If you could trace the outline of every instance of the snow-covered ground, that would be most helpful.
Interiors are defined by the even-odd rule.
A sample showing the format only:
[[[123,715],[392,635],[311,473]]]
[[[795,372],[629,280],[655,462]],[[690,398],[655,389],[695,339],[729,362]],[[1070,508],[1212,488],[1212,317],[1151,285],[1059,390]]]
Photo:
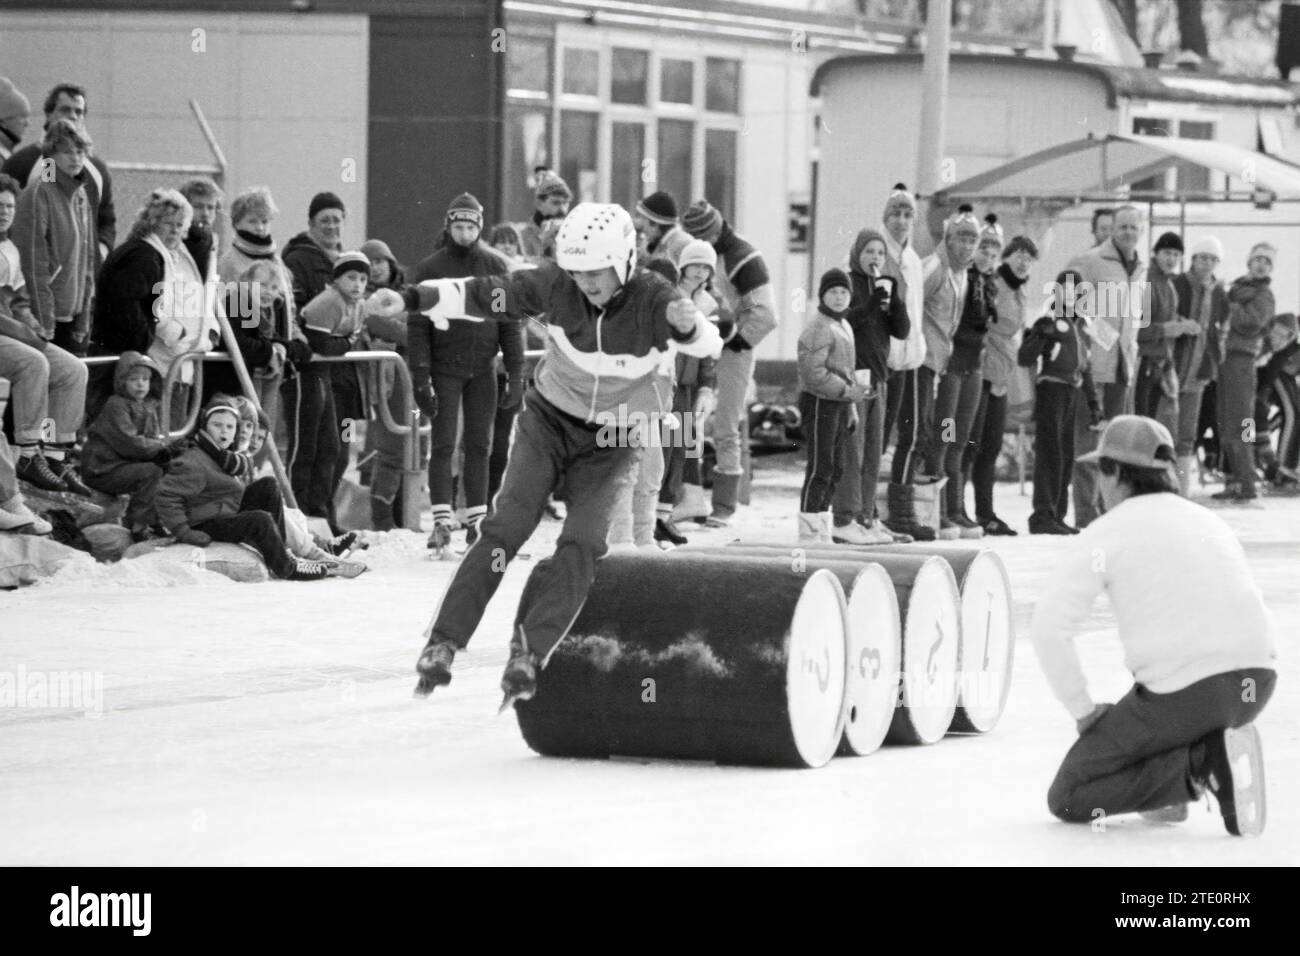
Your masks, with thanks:
[[[1220,511],[1237,532],[1281,628],[1280,687],[1261,722],[1269,790],[1269,828],[1259,840],[1230,839],[1207,799],[1181,827],[1153,827],[1132,816],[1111,819],[1103,830],[1057,823],[1046,811],[1045,790],[1075,730],[1044,684],[1027,637],[1029,619],[1062,538],[1024,536],[991,540],[1006,562],[1014,591],[1018,642],[1009,705],[994,733],[920,748],[888,747],[866,758],[837,758],[822,769],[796,771],[633,760],[585,761],[541,758],[526,748],[513,715],[497,716],[498,680],[516,602],[533,561],[513,565],[471,648],[457,660],[455,681],[426,702],[410,697],[422,630],[454,566],[427,560],[421,537],[399,531],[369,555],[372,571],[353,581],[235,585],[204,571],[182,586],[140,586],[109,567],[63,575],[54,583],[0,595],[0,672],[102,674],[101,714],[33,706],[0,709],[0,864],[160,864],[729,863],[1184,865],[1291,864],[1300,856],[1300,709],[1296,640],[1300,624],[1300,499],[1268,500],[1260,507]],[[735,529],[708,533],[710,540],[793,540],[799,466],[792,455],[757,460],[755,500]],[[1098,699],[1114,699],[1129,686],[1109,613],[1100,605],[1081,650]],[[998,512],[1023,529],[1030,505],[1013,484],[999,487]],[[547,521],[525,550],[547,553],[559,525]]]

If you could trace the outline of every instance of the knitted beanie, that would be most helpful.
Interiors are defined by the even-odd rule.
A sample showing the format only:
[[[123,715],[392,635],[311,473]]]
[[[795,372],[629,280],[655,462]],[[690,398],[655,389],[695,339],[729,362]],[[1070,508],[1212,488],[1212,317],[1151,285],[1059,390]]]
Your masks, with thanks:
[[[328,209],[337,209],[346,216],[346,209],[341,199],[335,194],[331,192],[320,192],[313,197],[309,205],[309,220],[314,219],[319,212]]]
[[[855,239],[850,252],[849,261],[849,268],[851,272],[865,274],[860,261],[863,252],[870,241],[880,241],[888,250],[888,245],[882,232],[872,228],[868,227],[860,230]]]
[[[338,278],[350,271],[360,271],[368,277],[370,273],[370,259],[362,251],[350,251],[342,254],[334,261],[332,274],[334,278]]]
[[[677,266],[680,272],[684,272],[688,265],[699,264],[708,266],[712,273],[716,273],[717,261],[717,253],[711,244],[701,239],[693,239],[682,248],[677,260]]]
[[[572,200],[572,193],[566,181],[552,170],[545,168],[540,168],[535,171],[537,175],[535,190],[535,199],[541,200],[553,195],[561,195],[567,200]]]
[[[389,246],[383,241],[378,239],[370,239],[363,243],[360,248],[360,252],[368,258],[371,262],[381,259],[385,259],[391,262],[396,261]]]
[[[1195,241],[1191,247],[1190,254],[1194,256],[1204,254],[1213,256],[1221,261],[1224,257],[1224,250],[1221,241],[1213,236],[1204,236]]]
[[[943,234],[945,239],[951,235],[963,233],[971,234],[977,237],[980,235],[980,226],[974,214],[973,207],[969,204],[964,203],[959,206],[957,211],[944,222]]]
[[[1159,237],[1154,247],[1154,252],[1158,253],[1165,249],[1173,249],[1181,253],[1185,251],[1182,239],[1177,233],[1171,232],[1166,232]]]
[[[916,200],[904,183],[896,183],[887,200],[884,211],[884,218],[888,217],[897,207],[905,207],[916,213]]]
[[[1274,316],[1271,324],[1282,327],[1289,331],[1293,337],[1300,337],[1300,323],[1298,323],[1296,315],[1292,313],[1283,313]]]
[[[0,77],[0,121],[30,114],[30,104],[26,96],[6,77]]]
[[[985,224],[979,231],[979,245],[994,244],[1000,249],[1004,243],[1004,234],[1002,228],[998,223],[998,216],[994,213],[988,213],[983,220]]]
[[[848,277],[842,269],[833,268],[826,271],[821,278],[819,285],[818,296],[819,303],[828,291],[835,288],[842,288],[851,292],[852,288]]]
[[[445,222],[449,226],[455,222],[467,222],[481,229],[483,225],[483,207],[472,194],[465,192],[453,199],[447,210]]]
[[[669,226],[676,225],[678,218],[678,211],[676,201],[670,193],[661,190],[655,192],[638,202],[635,208],[636,212],[652,222],[660,225]]]
[[[722,214],[706,200],[699,200],[691,205],[683,215],[681,221],[682,228],[694,238],[701,238],[719,229],[723,223]]]

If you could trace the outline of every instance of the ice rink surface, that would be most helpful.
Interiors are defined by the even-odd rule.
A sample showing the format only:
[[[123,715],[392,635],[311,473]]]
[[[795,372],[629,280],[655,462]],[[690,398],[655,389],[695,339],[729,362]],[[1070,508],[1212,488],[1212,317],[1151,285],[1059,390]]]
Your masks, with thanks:
[[[1300,705],[1296,637],[1300,622],[1300,499],[1269,499],[1252,508],[1219,510],[1238,534],[1281,630],[1280,686],[1260,723],[1268,778],[1269,825],[1262,839],[1229,838],[1208,799],[1179,827],[1149,825],[1134,816],[1110,818],[1103,829],[1058,823],[1046,812],[1045,790],[1074,735],[1073,722],[1047,689],[1028,641],[1028,624],[1062,538],[1022,536],[988,541],[1005,559],[1013,589],[1018,640],[1010,700],[1000,725],[987,737],[946,739],[928,748],[887,747],[865,758],[838,758],[818,770],[750,769],[684,762],[539,758],[525,746],[513,714],[497,716],[498,681],[517,600],[535,559],[515,562],[468,652],[459,655],[453,683],[424,702],[411,697],[421,633],[455,565],[426,559],[422,537],[399,531],[368,554],[373,570],[355,580],[237,585],[204,571],[180,586],[142,586],[114,567],[83,569],[40,587],[0,594],[0,671],[103,673],[102,713],[25,706],[0,708],[0,865],[381,864],[795,864],[1163,866],[1286,865],[1300,860]],[[733,529],[696,534],[694,541],[793,540],[800,467],[791,456],[757,460],[755,500]],[[1130,686],[1108,610],[1101,603],[1079,645],[1095,699],[1114,699]],[[1030,507],[1014,485],[1000,485],[998,513],[1022,530]],[[548,553],[560,526],[546,521],[525,550],[537,557]]]

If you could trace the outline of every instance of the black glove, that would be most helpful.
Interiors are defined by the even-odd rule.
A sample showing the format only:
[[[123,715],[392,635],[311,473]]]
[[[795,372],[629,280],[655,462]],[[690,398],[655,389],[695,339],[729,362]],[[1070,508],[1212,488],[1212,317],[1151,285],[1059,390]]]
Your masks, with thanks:
[[[210,544],[212,540],[210,536],[203,532],[193,529],[188,526],[182,526],[174,530],[173,535],[176,542],[187,544],[198,547],[205,547]]]
[[[430,382],[426,381],[414,386],[414,397],[417,405],[424,414],[431,420],[437,416],[438,410],[438,400]]]
[[[524,383],[522,378],[515,377],[508,379],[504,393],[499,404],[502,409],[511,410],[519,406],[524,393]]]
[[[284,342],[287,360],[296,366],[310,364],[312,357],[312,349],[306,342],[299,339],[291,339]]]
[[[725,347],[738,353],[752,349],[752,346],[745,340],[743,336],[738,333],[725,343]]]
[[[891,296],[890,290],[883,286],[878,285],[873,290],[870,297],[870,304],[873,309],[882,309]]]
[[[731,336],[735,329],[735,321],[731,318],[720,318],[717,323],[717,328],[721,338],[725,341]]]

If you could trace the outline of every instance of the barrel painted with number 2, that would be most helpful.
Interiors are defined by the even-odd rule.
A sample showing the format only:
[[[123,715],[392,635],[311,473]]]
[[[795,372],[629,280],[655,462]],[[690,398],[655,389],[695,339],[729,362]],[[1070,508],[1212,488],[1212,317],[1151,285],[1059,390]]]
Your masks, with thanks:
[[[627,554],[603,558],[581,613],[539,674],[536,696],[515,706],[521,730],[529,747],[544,755],[602,757],[614,755],[709,760],[725,763],[803,767],[821,767],[835,754],[842,730],[846,677],[845,596],[838,577],[826,569],[799,575],[766,562],[733,562],[710,556],[673,558]]]

